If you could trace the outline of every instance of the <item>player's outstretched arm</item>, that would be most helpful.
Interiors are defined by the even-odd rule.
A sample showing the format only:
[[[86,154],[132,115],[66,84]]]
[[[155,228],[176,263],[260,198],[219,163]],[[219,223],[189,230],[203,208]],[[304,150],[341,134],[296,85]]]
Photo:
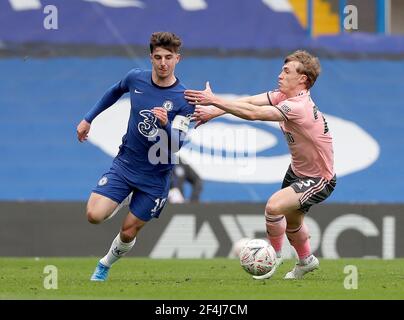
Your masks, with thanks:
[[[196,104],[195,109],[195,110],[191,118],[191,121],[196,121],[195,129],[201,125],[209,121],[226,113],[226,112],[212,105],[207,106],[197,105]]]
[[[117,101],[118,101],[121,96],[129,90],[125,85],[122,85],[122,81],[120,81],[108,89],[101,99],[97,102],[89,112],[85,115],[84,119],[89,123],[91,123],[98,115],[111,106]]]
[[[128,91],[128,89],[122,86],[122,80],[116,84],[107,90],[107,91],[104,95],[93,107],[84,117],[77,127],[77,136],[79,141],[82,142],[88,139],[88,134],[90,130],[91,123],[95,117],[96,117],[102,112],[114,104],[124,93]]]
[[[236,100],[237,101],[244,102],[258,106],[264,106],[271,105],[271,104],[268,98],[268,93],[261,93],[261,94],[250,96],[243,97]]]
[[[195,105],[195,111],[190,121],[196,121],[195,129],[201,125],[215,118],[227,113],[221,109],[216,107],[212,105],[207,106],[199,105]],[[263,93],[261,94],[239,98],[236,101],[249,103],[258,106],[263,106],[270,105],[267,93]]]
[[[220,98],[213,94],[208,81],[206,84],[206,89],[202,91],[194,90],[185,90],[185,97],[189,102],[191,104],[198,105],[213,105],[222,110],[244,119],[249,120],[279,121],[283,121],[284,119],[281,113],[276,108],[269,106],[261,105],[265,102],[264,98],[266,94],[262,94],[248,98],[252,99],[254,97],[256,103],[260,105],[256,105],[251,103],[245,102],[245,100],[228,100]],[[266,97],[266,101],[268,101]]]

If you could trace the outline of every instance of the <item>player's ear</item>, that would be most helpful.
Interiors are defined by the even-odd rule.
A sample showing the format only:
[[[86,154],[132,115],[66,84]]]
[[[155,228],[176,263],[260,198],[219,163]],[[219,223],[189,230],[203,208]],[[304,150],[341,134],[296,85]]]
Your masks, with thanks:
[[[300,78],[300,83],[304,83],[302,84],[306,83],[307,79],[308,79],[307,75],[303,74],[302,74]]]
[[[178,53],[176,57],[177,61],[177,64],[181,59],[181,54]]]

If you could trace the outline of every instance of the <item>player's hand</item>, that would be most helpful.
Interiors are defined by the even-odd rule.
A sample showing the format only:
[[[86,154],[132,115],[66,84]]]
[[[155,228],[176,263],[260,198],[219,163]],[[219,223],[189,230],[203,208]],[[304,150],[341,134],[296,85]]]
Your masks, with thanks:
[[[156,107],[151,110],[154,115],[159,121],[162,127],[164,127],[166,126],[168,122],[168,118],[167,111],[165,108],[161,107]]]
[[[214,106],[201,106],[197,105],[193,114],[191,118],[191,121],[196,121],[195,129],[201,125],[207,122],[215,117],[216,115],[213,110]]]
[[[77,136],[79,141],[82,142],[86,141],[88,138],[88,134],[90,130],[91,124],[86,121],[87,120],[82,120],[77,127]]]
[[[214,104],[215,98],[216,98],[211,89],[210,86],[209,82],[206,82],[206,86],[205,90],[201,91],[195,90],[185,90],[184,94],[185,99],[187,99],[190,104],[195,105],[210,105]]]

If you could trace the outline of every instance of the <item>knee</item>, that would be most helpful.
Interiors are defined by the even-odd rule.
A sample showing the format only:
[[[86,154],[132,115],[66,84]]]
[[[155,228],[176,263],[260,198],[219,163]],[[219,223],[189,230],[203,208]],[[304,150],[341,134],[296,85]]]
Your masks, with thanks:
[[[99,214],[98,215],[96,211],[89,209],[88,208],[86,214],[88,222],[92,224],[98,224],[102,222],[103,220]]]
[[[269,200],[266,205],[265,210],[265,214],[269,216],[270,215],[283,215],[284,213],[281,206],[278,202],[271,200]]]

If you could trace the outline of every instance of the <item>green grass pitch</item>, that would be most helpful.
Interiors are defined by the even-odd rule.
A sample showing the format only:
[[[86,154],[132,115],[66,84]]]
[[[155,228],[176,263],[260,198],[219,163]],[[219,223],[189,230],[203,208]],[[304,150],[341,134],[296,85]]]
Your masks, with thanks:
[[[353,259],[321,260],[320,269],[307,275],[303,280],[282,280],[283,275],[293,267],[294,260],[286,260],[271,279],[261,281],[253,280],[240,266],[238,260],[221,258],[217,259],[197,259],[193,260],[132,258],[127,257],[116,263],[111,270],[108,281],[101,283],[89,281],[98,259],[90,258],[0,258],[0,299],[110,299],[175,300],[226,300],[235,299],[239,300],[322,299],[404,299],[404,259],[389,260]],[[349,265],[356,266],[358,273],[358,289],[346,289],[343,282],[353,284],[352,280],[346,279],[353,273],[344,273],[344,268]],[[57,289],[45,289],[44,282],[49,283],[49,274],[44,272],[46,265],[54,265],[57,269]]]

